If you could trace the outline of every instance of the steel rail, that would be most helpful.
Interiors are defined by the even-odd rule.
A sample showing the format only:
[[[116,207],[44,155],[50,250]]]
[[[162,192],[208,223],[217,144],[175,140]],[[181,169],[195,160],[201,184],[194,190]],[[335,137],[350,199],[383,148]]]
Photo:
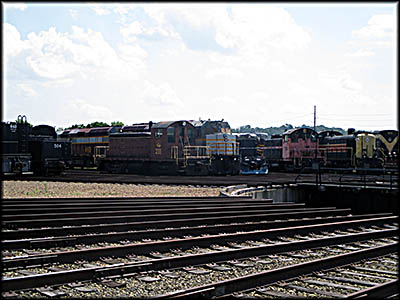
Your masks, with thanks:
[[[167,228],[150,230],[143,230],[124,232],[119,232],[92,234],[88,235],[84,234],[71,237],[71,236],[50,237],[29,239],[29,237],[19,240],[3,240],[2,245],[3,249],[39,248],[45,248],[63,245],[64,246],[77,243],[117,242],[126,239],[138,239],[149,238],[155,239],[173,235],[179,235],[183,236],[187,235],[214,234],[224,232],[224,233],[265,229],[284,227],[302,226],[316,224],[322,224],[332,222],[341,222],[353,220],[359,220],[360,226],[366,219],[374,221],[380,215],[361,215],[359,216],[331,217],[324,219],[291,220],[279,222],[257,222],[247,223],[223,224],[215,225],[178,228]],[[379,214],[383,217],[388,217],[392,214]],[[339,229],[342,226],[337,225]],[[84,226],[82,230],[86,229]]]
[[[14,198],[3,199],[1,205],[3,207],[11,207],[19,208],[22,206],[26,205],[27,207],[40,205],[57,207],[61,206],[90,205],[95,205],[101,203],[105,204],[122,203],[134,203],[139,204],[143,203],[162,204],[174,203],[178,204],[203,203],[230,203],[231,201],[236,202],[241,201],[245,203],[249,201],[267,200],[269,199],[254,199],[250,197],[195,197],[186,199],[186,198],[163,197],[153,198],[155,197],[145,198],[103,197],[101,198],[32,198],[12,199]]]
[[[385,298],[391,296],[395,294],[399,294],[399,281],[400,280],[396,279],[388,282],[371,287],[370,288],[359,291],[346,296],[346,298],[352,299],[365,298],[372,298],[379,299]]]
[[[308,233],[317,230],[322,230],[325,228],[340,225],[340,222],[333,223],[314,225],[272,229],[240,233],[233,233],[221,235],[214,235],[188,238],[184,239],[175,238],[171,240],[113,246],[93,248],[69,251],[31,255],[24,257],[11,258],[2,260],[3,268],[7,269],[15,267],[31,265],[40,265],[57,261],[63,263],[70,263],[80,259],[92,259],[96,257],[110,256],[124,256],[133,253],[137,255],[147,254],[153,251],[168,251],[175,248],[184,249],[189,249],[194,246],[201,247],[208,247],[214,243],[243,242],[249,239],[260,238],[271,238],[280,235],[291,234],[295,233],[302,234]],[[398,229],[389,229],[370,232],[372,237],[381,236],[394,235]],[[358,233],[360,237],[371,235]],[[349,221],[349,223],[357,224],[359,221]],[[370,219],[362,223],[371,223]],[[344,239],[352,234],[343,236]]]
[[[164,219],[148,221],[143,221],[120,223],[90,225],[83,227],[79,226],[63,227],[44,228],[24,229],[18,230],[2,231],[3,240],[14,240],[24,238],[37,238],[50,236],[55,237],[70,235],[81,234],[83,228],[88,232],[108,232],[112,231],[116,232],[132,230],[151,229],[156,229],[168,227],[177,228],[175,227],[190,226],[224,224],[247,222],[273,221],[277,222],[281,222],[285,219],[311,218],[333,216],[346,216],[351,213],[351,209],[336,209],[331,207],[327,207],[323,209],[306,209],[303,211],[294,211],[275,213],[270,212],[261,214],[238,214],[230,216],[193,218],[189,219]]]
[[[129,239],[134,240],[140,240],[145,238],[150,239],[160,239],[167,236],[182,236],[208,234],[231,233],[241,231],[264,230],[282,227],[306,226],[316,224],[325,224],[324,230],[332,229],[339,229],[346,227],[350,224],[355,224],[355,226],[369,225],[370,222],[374,222],[374,224],[385,224],[393,218],[377,218],[377,216],[358,216],[353,217],[346,217],[339,219],[335,219],[332,226],[328,223],[333,221],[330,218],[326,219],[298,220],[282,222],[272,222],[266,223],[264,222],[232,224],[224,224],[216,226],[202,226],[179,228],[169,228],[150,230],[139,230],[135,232],[124,232],[120,233],[116,232],[101,234],[81,235],[70,237],[67,236],[55,238],[44,238],[13,240],[2,240],[2,248],[7,250],[14,249],[50,248],[56,246],[67,246],[67,245],[104,242],[118,242]],[[338,225],[340,221],[342,225]]]
[[[370,258],[377,257],[398,251],[398,243],[356,251],[349,253],[298,264],[284,267],[278,269],[270,270],[233,279],[192,288],[154,297],[156,299],[164,299],[186,297],[186,296],[207,298],[224,296],[225,295],[262,286],[269,284],[275,283],[279,281],[293,279],[308,274],[326,269],[347,265],[362,260]]]
[[[10,178],[10,180],[41,181],[83,182],[114,183],[148,184],[202,185],[222,186],[247,183],[250,186],[267,185],[285,183],[296,183],[295,180],[298,173],[291,173],[271,172],[267,175],[225,176],[227,177],[215,176],[203,176],[199,177],[193,176],[146,176],[134,174],[110,174],[102,173],[78,174],[67,171],[65,176],[46,177],[40,176],[17,178]],[[315,173],[311,173],[307,174],[302,174],[302,180],[307,180],[315,183]],[[333,181],[336,177],[331,174],[322,174],[324,178],[324,181]],[[372,183],[374,178],[369,175],[365,179]]]
[[[81,269],[62,271],[33,275],[2,279],[2,287],[4,291],[23,289],[60,284],[77,281],[91,280],[95,278],[100,278],[118,276],[135,273],[161,270],[166,269],[173,269],[190,265],[197,265],[209,263],[221,262],[234,259],[239,259],[257,256],[262,256],[291,251],[334,245],[339,243],[352,242],[366,240],[373,238],[374,234],[370,233],[354,234],[350,236],[340,236],[293,242],[286,242],[279,244],[260,246],[250,248],[232,249],[215,252],[161,258],[138,262],[115,264],[105,267],[96,267]],[[381,254],[380,249],[394,251],[395,246],[390,245],[386,246],[374,247],[370,251]],[[395,232],[381,232],[378,237],[383,237],[392,236]],[[196,293],[197,289],[192,290]],[[361,250],[356,252],[365,251]]]
[[[170,220],[177,219],[190,219],[206,215],[209,216],[218,217],[248,214],[258,214],[261,212],[257,209],[253,210],[238,211],[234,210],[226,211],[228,210],[218,211],[208,211],[192,213],[175,213],[167,214],[162,211],[160,213],[148,214],[142,214],[138,211],[136,215],[125,215],[88,217],[72,218],[46,219],[39,219],[9,220],[11,221],[2,220],[2,227],[5,228],[26,227],[30,228],[58,226],[87,225],[100,224],[108,224],[124,222],[152,221],[170,219]],[[295,212],[295,211],[300,212],[310,210],[303,207],[295,208],[287,206],[289,208],[273,209],[269,209],[262,212],[276,213]],[[324,210],[324,208],[313,208],[313,210]]]
[[[97,211],[72,212],[54,213],[25,214],[19,215],[12,215],[2,214],[2,224],[12,221],[17,221],[24,222],[28,220],[36,221],[37,220],[49,218],[50,222],[47,224],[51,224],[51,221],[55,220],[72,218],[81,220],[84,218],[100,217],[105,218],[116,216],[124,218],[125,217],[139,215],[137,216],[152,215],[159,210],[164,214],[194,214],[205,213],[210,214],[220,212],[224,213],[242,211],[265,211],[277,209],[286,209],[301,208],[305,207],[305,203],[288,203],[284,204],[280,203],[270,203],[272,204],[252,205],[216,206],[206,206],[198,207],[200,206],[182,208],[180,207],[172,207],[174,208],[167,207],[137,206],[132,210],[127,210],[111,211],[107,210]]]
[[[2,212],[6,215],[33,213],[37,211],[45,213],[51,212],[76,211],[92,211],[109,209],[115,210],[129,208],[134,208],[140,206],[148,208],[158,208],[179,207],[183,208],[198,207],[202,207],[244,205],[267,204],[272,204],[273,200],[271,199],[260,199],[238,200],[233,199],[230,201],[206,201],[183,203],[169,201],[159,202],[120,202],[98,203],[80,203],[52,205],[41,205],[43,204],[33,205],[23,204],[9,208],[9,206],[2,206]]]
[[[213,200],[228,201],[238,199],[243,200],[248,199],[252,199],[251,196],[228,197],[214,196],[173,196],[163,197],[158,197],[71,197],[49,198],[40,197],[38,198],[8,198],[2,199],[2,203],[9,204],[7,203],[13,204],[18,203],[33,204],[43,203],[45,204],[54,203],[54,204],[66,202],[67,203],[78,202],[82,201],[93,202],[102,201],[107,202],[115,200],[122,201],[145,201],[143,202],[154,201],[194,201],[196,202],[201,201]]]

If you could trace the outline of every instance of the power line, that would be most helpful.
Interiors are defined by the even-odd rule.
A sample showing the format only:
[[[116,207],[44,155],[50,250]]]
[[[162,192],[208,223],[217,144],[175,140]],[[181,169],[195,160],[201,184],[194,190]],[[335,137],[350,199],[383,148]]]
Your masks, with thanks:
[[[294,120],[299,119],[306,116],[313,115],[313,113],[307,113],[309,114],[301,115],[300,115],[296,117],[292,117],[287,119],[275,120],[267,120],[270,122],[281,122]]]
[[[321,119],[326,120],[344,121],[359,121],[363,122],[363,121],[367,122],[374,121],[393,121],[393,119],[386,119],[388,118],[380,119],[352,119],[354,118],[349,119],[345,119],[331,118],[319,118],[321,121]]]
[[[327,116],[344,116],[348,117],[357,116],[383,116],[394,115],[392,114],[353,114],[349,115],[343,114],[326,114],[322,113],[318,115]]]

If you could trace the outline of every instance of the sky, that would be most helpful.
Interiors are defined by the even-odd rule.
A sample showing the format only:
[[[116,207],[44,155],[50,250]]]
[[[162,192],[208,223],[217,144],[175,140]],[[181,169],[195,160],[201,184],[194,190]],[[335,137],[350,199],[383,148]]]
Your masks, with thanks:
[[[59,128],[99,121],[109,123],[119,120],[125,124],[179,120],[226,120],[232,128],[248,125],[264,128],[289,124],[295,126],[314,125],[314,105],[316,109],[316,124],[346,129],[373,130],[398,129],[397,98],[397,2],[356,3],[246,2],[219,3],[193,2],[116,3],[112,2],[33,2],[19,3],[4,1],[2,5],[2,38],[3,68],[2,121],[15,121],[18,115],[25,115],[32,125],[46,124]]]

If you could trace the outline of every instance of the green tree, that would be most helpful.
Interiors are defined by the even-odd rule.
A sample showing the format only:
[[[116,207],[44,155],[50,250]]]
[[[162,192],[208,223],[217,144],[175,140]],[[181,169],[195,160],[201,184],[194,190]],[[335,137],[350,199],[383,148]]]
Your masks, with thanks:
[[[113,121],[112,123],[111,121],[111,126],[124,126],[124,123],[120,121]]]
[[[100,122],[96,121],[97,122],[93,122],[87,125],[86,128],[104,127],[109,127],[110,125],[104,122]]]
[[[84,124],[76,124],[71,126],[67,128],[64,129],[78,129],[85,128]]]

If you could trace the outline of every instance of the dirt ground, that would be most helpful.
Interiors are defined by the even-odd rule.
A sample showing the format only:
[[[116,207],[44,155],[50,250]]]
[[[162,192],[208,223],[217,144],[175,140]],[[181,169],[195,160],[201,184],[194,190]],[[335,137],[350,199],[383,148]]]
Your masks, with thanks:
[[[35,181],[2,181],[2,198],[31,198],[76,197],[160,197],[183,196],[219,196],[220,192],[220,188],[214,187],[188,186],[151,185],[129,184],[95,183],[77,183],[57,182]]]

